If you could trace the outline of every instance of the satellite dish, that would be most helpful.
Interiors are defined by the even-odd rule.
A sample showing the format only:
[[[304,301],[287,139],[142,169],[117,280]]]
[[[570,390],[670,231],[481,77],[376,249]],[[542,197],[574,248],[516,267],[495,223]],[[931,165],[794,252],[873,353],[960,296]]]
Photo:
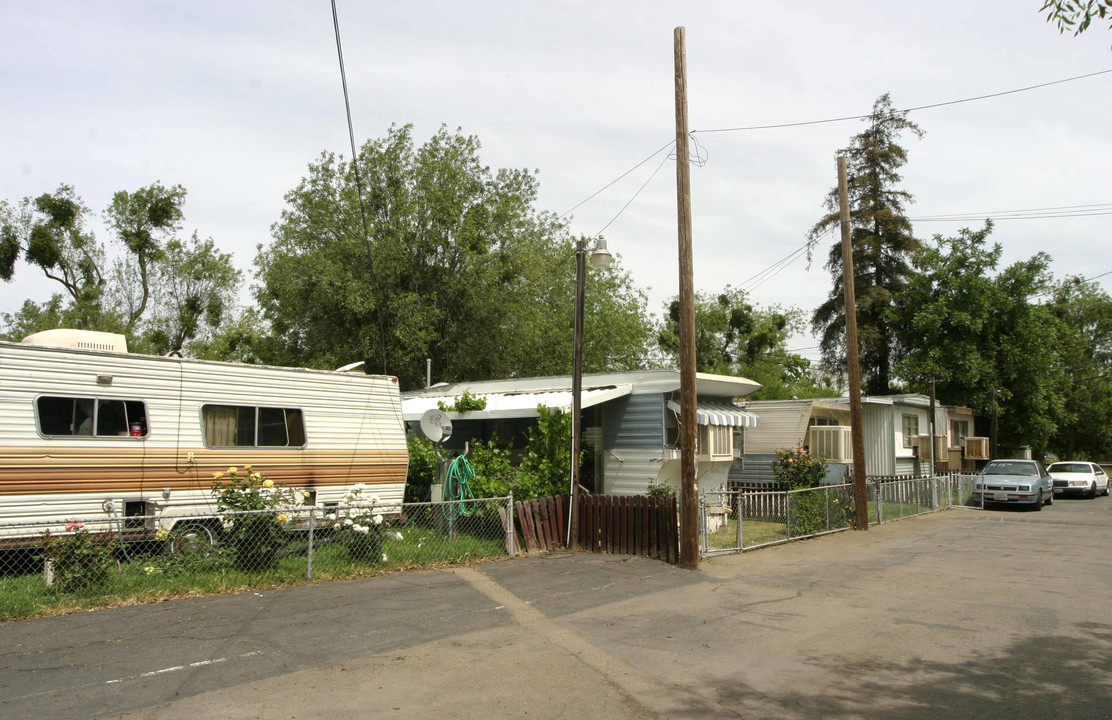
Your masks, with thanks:
[[[452,423],[450,418],[447,413],[438,409],[430,409],[424,412],[420,420],[420,427],[423,434],[434,443],[438,443],[448,439],[452,433]]]

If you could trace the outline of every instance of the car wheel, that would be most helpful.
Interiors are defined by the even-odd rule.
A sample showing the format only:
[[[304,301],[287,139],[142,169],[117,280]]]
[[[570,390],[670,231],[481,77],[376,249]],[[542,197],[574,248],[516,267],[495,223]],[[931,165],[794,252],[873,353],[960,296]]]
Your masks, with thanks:
[[[1041,490],[1039,496],[1039,497],[1033,508],[1036,511],[1042,511],[1044,503],[1044,499]]]
[[[1053,491],[1052,489],[1048,495],[1045,505],[1052,505],[1053,503]]]
[[[1097,483],[1093,482],[1090,488],[1089,492],[1087,496],[1090,500],[1096,497],[1096,484]]]
[[[197,523],[191,523],[175,529],[172,533],[169,545],[170,551],[176,555],[187,555],[199,552],[213,546],[217,540],[216,532],[211,526]]]
[[[1106,484],[1102,494],[1106,497],[1109,496],[1110,492],[1110,488],[1108,484]]]

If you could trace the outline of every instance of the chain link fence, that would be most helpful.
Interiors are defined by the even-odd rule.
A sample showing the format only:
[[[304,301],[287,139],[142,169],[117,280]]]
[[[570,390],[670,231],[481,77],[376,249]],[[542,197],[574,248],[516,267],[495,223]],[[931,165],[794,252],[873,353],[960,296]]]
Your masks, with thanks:
[[[792,491],[728,490],[701,493],[700,502],[702,555],[706,556],[738,552],[797,539],[846,530],[851,527],[856,514],[852,483]],[[954,507],[982,507],[981,500],[974,497],[974,475],[948,475],[943,476],[889,480],[876,480],[867,482],[868,515],[870,523],[879,524]]]
[[[48,522],[0,524],[0,620],[39,614],[52,607],[90,607],[126,599],[149,600],[165,597],[223,592],[379,574],[394,570],[459,564],[512,555],[512,501],[509,497],[437,503],[338,505],[320,508],[302,506],[271,510],[229,512],[191,516],[149,516],[65,519]]]

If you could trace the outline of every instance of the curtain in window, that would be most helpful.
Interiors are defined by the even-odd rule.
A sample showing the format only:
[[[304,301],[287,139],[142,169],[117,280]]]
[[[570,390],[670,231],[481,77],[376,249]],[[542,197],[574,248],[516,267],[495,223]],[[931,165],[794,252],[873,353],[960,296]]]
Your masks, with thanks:
[[[229,447],[236,446],[237,408],[228,406],[205,405],[203,409],[203,419],[206,443],[210,446]]]

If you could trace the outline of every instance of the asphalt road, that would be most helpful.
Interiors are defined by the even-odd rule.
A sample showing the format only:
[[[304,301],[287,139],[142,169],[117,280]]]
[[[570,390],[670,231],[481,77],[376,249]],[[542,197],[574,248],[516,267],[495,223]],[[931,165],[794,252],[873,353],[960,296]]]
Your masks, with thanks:
[[[597,718],[1112,718],[1112,499],[1059,500],[1041,512],[955,510],[704,562],[697,573],[646,560],[613,556],[563,555],[239,595],[191,599],[0,624],[0,718],[248,719],[253,718]]]

